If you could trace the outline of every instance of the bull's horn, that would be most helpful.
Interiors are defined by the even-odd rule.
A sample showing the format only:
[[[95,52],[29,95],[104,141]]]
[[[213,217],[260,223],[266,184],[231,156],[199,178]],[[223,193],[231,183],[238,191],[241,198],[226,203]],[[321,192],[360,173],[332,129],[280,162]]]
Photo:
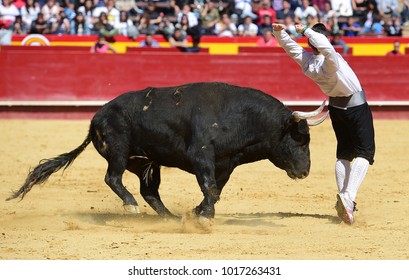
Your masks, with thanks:
[[[329,113],[329,111],[326,112],[326,113],[319,118],[317,119],[307,119],[307,122],[308,126],[315,126],[321,124],[327,117]]]
[[[317,109],[311,112],[294,111],[292,114],[293,117],[295,122],[298,122],[303,119],[306,119],[317,116],[320,112],[321,113],[325,105],[326,101],[327,100],[324,100],[320,107]]]

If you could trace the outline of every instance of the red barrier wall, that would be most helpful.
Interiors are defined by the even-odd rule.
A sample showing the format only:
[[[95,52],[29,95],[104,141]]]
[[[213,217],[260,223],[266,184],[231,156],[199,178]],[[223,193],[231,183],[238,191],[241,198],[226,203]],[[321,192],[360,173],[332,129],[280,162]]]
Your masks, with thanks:
[[[315,84],[302,74],[298,66],[287,55],[245,53],[237,55],[210,55],[206,53],[171,53],[97,54],[56,51],[51,49],[46,51],[0,51],[0,101],[73,101],[96,100],[107,101],[124,92],[151,86],[167,86],[200,81],[221,81],[260,89],[284,101],[313,101],[322,100],[326,97]],[[368,101],[409,101],[409,56],[397,57],[361,57],[349,56],[345,58],[355,70],[367,93]]]

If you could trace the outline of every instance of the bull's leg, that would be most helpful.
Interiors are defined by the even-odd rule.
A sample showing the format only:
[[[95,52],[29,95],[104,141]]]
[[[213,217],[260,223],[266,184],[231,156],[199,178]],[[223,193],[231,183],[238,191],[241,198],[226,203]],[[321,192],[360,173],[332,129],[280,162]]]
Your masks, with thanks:
[[[125,168],[120,166],[121,165],[109,163],[108,169],[105,177],[105,181],[110,188],[122,199],[125,210],[134,213],[140,213],[138,205],[135,199],[131,193],[126,189],[122,182],[122,178]]]
[[[216,203],[220,198],[221,193],[231,174],[231,171],[225,171],[221,172],[216,172],[216,199],[218,200],[213,201]],[[206,199],[204,199],[194,210],[194,211],[196,214],[197,215],[202,212],[203,208],[206,203]]]
[[[133,160],[130,160],[128,166],[128,170],[135,174],[139,177],[140,181],[140,192],[145,201],[162,217],[176,217],[166,208],[161,200],[159,193],[159,187],[161,179],[160,176],[160,168],[156,163],[150,162],[146,160],[142,161],[137,159]]]
[[[204,197],[203,201],[197,206],[195,211],[196,215],[201,216],[207,218],[214,218],[215,212],[215,208],[214,206],[215,202],[219,200],[219,190],[217,189],[215,177],[215,170],[213,157],[210,155],[214,154],[207,148],[201,148],[192,158],[194,159],[193,164],[196,177]]]
[[[105,182],[122,201],[126,210],[135,213],[139,213],[139,209],[136,201],[130,192],[128,192],[122,182],[122,177],[127,165],[129,150],[130,137],[129,132],[130,130],[124,117],[125,114],[112,113],[107,119],[96,116],[91,122],[90,131],[94,146],[97,150],[108,162],[108,168],[105,178]],[[106,109],[105,113],[108,114],[110,110]]]

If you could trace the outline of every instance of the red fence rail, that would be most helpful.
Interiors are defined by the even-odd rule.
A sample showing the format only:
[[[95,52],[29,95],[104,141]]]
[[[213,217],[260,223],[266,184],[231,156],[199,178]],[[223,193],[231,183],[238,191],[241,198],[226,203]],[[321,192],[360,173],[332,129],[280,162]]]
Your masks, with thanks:
[[[286,55],[270,53],[244,53],[236,55],[211,55],[207,53],[178,53],[150,52],[126,54],[98,54],[64,51],[52,48],[41,51],[29,50],[25,51],[5,50],[0,51],[0,100],[2,107],[22,104],[33,101],[43,105],[47,102],[73,102],[68,105],[98,105],[124,92],[152,86],[157,87],[175,85],[192,82],[207,81],[218,81],[256,88],[274,96],[283,101],[298,105],[317,104],[326,97],[315,84],[301,73],[300,67]],[[409,56],[393,57],[366,57],[346,56],[345,58],[355,71],[367,93],[368,101],[378,105],[407,105],[409,101]],[[95,103],[80,103],[91,101]]]

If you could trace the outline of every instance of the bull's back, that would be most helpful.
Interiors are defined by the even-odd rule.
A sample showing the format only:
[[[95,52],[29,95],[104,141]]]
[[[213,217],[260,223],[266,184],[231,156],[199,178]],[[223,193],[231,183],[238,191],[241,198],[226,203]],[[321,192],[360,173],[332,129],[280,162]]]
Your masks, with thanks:
[[[109,123],[117,128],[112,130],[118,133],[127,132],[132,153],[143,153],[165,165],[174,166],[186,165],[182,169],[189,169],[188,164],[187,151],[192,144],[199,145],[211,142],[221,151],[227,154],[239,149],[253,141],[252,137],[261,133],[266,133],[263,123],[269,122],[270,114],[276,110],[283,110],[283,105],[278,100],[255,89],[240,87],[223,83],[193,83],[174,87],[152,88],[125,93],[106,104],[95,115],[93,121],[103,130],[102,124]]]

